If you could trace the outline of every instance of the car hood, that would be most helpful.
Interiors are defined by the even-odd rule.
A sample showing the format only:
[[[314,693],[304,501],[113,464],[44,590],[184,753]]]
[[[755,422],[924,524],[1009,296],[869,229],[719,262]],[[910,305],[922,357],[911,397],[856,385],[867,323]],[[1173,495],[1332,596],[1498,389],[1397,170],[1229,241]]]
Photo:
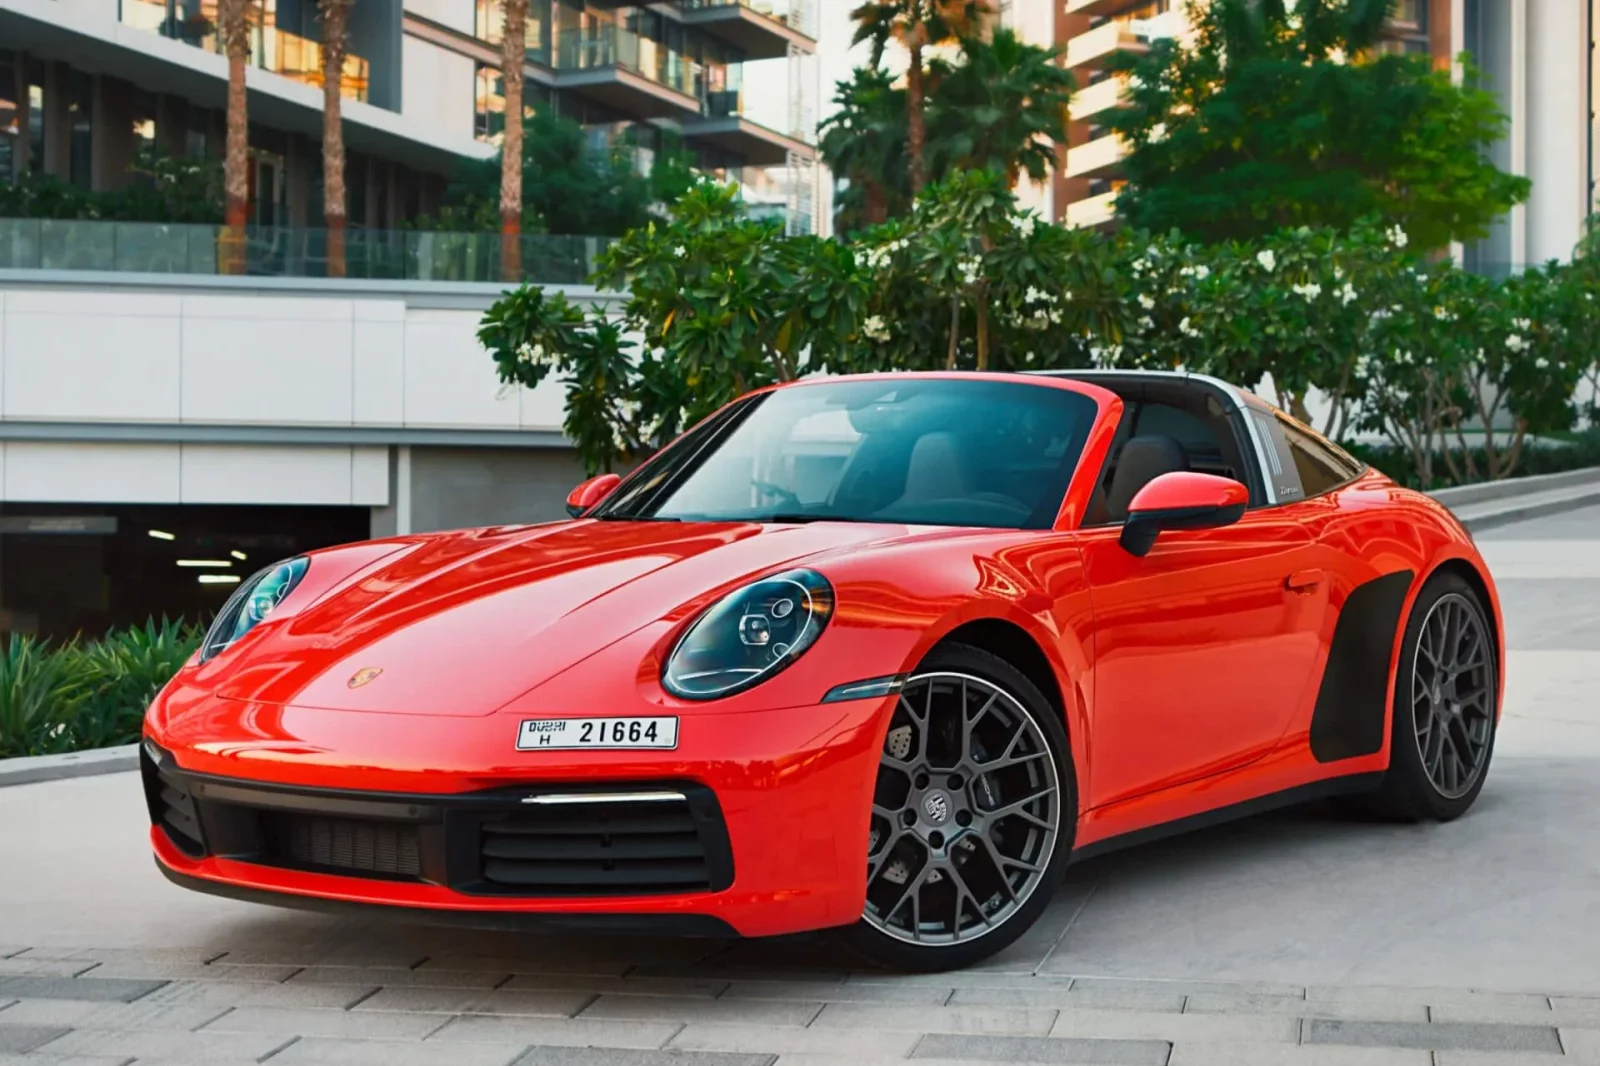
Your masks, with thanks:
[[[387,556],[276,625],[269,624],[201,669],[217,678],[216,694],[225,698],[341,710],[457,716],[484,716],[582,659],[720,588],[826,551],[912,535],[908,527],[828,522],[783,526],[740,523],[623,522],[582,520],[543,526],[477,530],[431,536]],[[313,554],[313,568],[322,558],[336,559],[340,549]]]

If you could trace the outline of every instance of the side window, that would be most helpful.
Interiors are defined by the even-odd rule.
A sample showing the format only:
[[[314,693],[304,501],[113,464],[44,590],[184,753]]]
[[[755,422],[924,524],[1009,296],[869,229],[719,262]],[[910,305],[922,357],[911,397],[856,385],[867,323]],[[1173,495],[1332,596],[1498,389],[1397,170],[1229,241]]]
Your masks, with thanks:
[[[1252,408],[1251,417],[1266,440],[1268,467],[1265,473],[1278,502],[1290,502],[1327,493],[1353,480],[1364,470],[1361,463],[1314,432],[1277,412]]]

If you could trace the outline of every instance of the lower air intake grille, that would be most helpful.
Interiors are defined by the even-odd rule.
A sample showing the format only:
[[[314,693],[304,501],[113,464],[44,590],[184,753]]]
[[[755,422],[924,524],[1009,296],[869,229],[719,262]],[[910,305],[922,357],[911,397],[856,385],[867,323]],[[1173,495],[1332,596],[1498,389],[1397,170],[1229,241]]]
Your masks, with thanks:
[[[194,800],[189,792],[163,776],[157,776],[157,807],[160,824],[177,847],[189,855],[197,857],[205,853]]]
[[[654,801],[578,802],[534,807],[484,819],[481,825],[482,880],[492,890],[523,895],[626,895],[717,890],[732,882],[724,827],[714,802],[694,804],[687,798]]]
[[[378,821],[262,811],[260,817],[264,853],[260,861],[270,864],[371,877],[415,879],[421,875],[420,846],[417,825]]]

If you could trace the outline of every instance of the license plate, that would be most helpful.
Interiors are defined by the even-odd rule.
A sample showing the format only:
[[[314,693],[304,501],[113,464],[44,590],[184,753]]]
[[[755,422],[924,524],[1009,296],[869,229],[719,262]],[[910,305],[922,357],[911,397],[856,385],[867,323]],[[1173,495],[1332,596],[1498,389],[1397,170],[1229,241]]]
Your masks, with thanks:
[[[678,720],[675,716],[657,717],[537,719],[521,721],[516,746],[517,750],[564,749],[605,749],[638,748],[671,749],[676,748]]]

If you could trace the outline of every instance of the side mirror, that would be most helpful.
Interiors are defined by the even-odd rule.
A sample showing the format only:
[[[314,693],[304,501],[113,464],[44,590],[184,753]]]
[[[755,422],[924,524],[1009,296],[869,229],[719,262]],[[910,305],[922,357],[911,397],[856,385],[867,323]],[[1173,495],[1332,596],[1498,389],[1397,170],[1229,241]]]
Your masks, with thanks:
[[[1162,530],[1215,528],[1228,525],[1239,520],[1248,504],[1248,491],[1244,485],[1230,479],[1208,474],[1178,471],[1166,473],[1153,479],[1135,494],[1129,505],[1129,512],[1121,534],[1120,544],[1128,553],[1141,557],[1149,553]]]
[[[566,500],[566,511],[575,519],[605,499],[616,488],[621,479],[617,473],[605,473],[583,481],[570,492]]]

